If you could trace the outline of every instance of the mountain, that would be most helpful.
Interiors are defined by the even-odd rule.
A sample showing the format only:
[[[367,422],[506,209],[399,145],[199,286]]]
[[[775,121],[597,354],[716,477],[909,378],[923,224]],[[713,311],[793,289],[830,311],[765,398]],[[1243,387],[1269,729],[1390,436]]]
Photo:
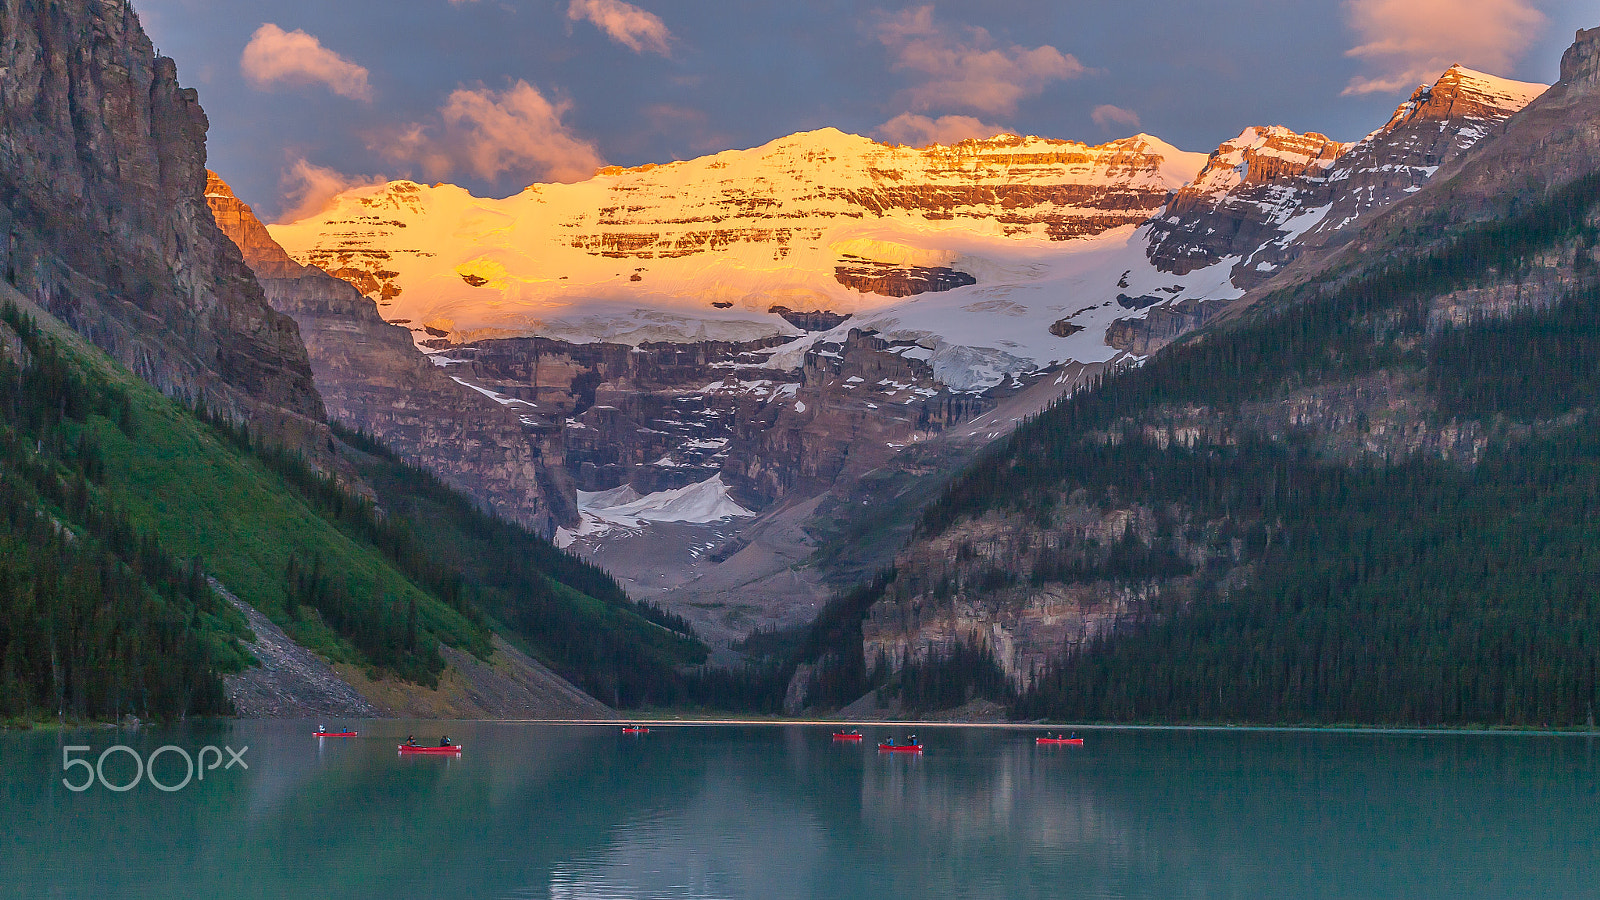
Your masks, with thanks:
[[[0,156],[0,214],[8,228],[0,315],[0,720],[154,718],[233,712],[247,715],[592,716],[616,705],[679,701],[687,687],[678,668],[703,660],[704,649],[681,620],[628,598],[613,579],[401,458],[367,433],[328,422],[316,382],[326,378],[339,409],[404,429],[404,405],[449,380],[347,284],[289,261],[222,186],[207,192],[204,114],[169,60],[156,57],[129,4],[115,0],[0,4]],[[459,417],[419,431],[471,443],[503,426],[522,444],[496,449],[527,467],[500,476],[462,465],[468,486],[516,491],[506,502],[549,526],[554,515],[538,493],[535,444],[519,421],[507,425],[500,405],[449,381]],[[219,228],[208,193],[290,311],[305,316],[315,353],[307,354],[294,319],[273,309],[238,247]],[[411,390],[342,382],[356,363]],[[329,350],[331,332],[348,342]]]
[[[387,446],[503,515],[550,537],[558,525],[576,525],[577,517],[562,460],[561,432],[518,415],[515,409],[457,381],[417,349],[406,329],[384,322],[374,304],[346,282],[291,260],[247,206],[212,172],[205,197],[220,228],[240,248],[274,310],[292,317],[306,346],[315,384],[332,418],[351,429],[381,436]]]
[[[804,654],[789,691],[796,705],[848,702],[850,690],[963,700],[979,694],[1011,704],[1018,715],[1126,721],[1196,721],[1580,724],[1593,718],[1598,660],[1589,638],[1600,619],[1583,586],[1595,579],[1590,504],[1600,450],[1594,439],[1594,400],[1600,384],[1600,118],[1600,29],[1581,32],[1562,60],[1561,80],[1466,148],[1452,146],[1433,177],[1343,239],[1343,246],[1304,255],[1199,331],[1051,408],[954,481],[926,511],[888,576],[823,617],[836,637]]]
[[[0,20],[6,23],[5,65],[0,68],[0,198],[9,238],[3,249],[5,280],[168,394],[248,422],[275,440],[314,452],[325,443],[324,411],[293,321],[271,309],[233,243],[220,233],[204,201],[206,119],[193,90],[179,86],[173,60],[156,56],[130,5],[123,3],[0,1]]]
[[[1406,196],[1542,90],[1453,66],[1361,141],[1346,143],[1277,126],[1250,127],[1208,156],[1179,151],[1146,134],[1098,146],[1014,135],[913,150],[825,129],[671,165],[608,170],[579,185],[537,185],[504,200],[476,198],[457,187],[399,182],[347,192],[314,217],[268,228],[295,261],[322,267],[359,288],[455,379],[495,398],[562,441],[582,523],[558,538],[617,574],[634,593],[671,605],[709,633],[734,638],[756,626],[787,626],[814,615],[834,585],[888,564],[921,503],[985,444],[1100,375],[1226,313],[1248,290],[1340,247],[1374,215]],[[699,486],[754,514],[714,523],[607,517],[587,497],[626,487],[640,496]],[[449,404],[416,404],[443,419]],[[795,568],[815,552],[828,562]]]
[[[1018,262],[965,256],[982,247],[1004,248],[1004,256],[1037,256],[1055,245],[1141,223],[1198,169],[1200,160],[1144,135],[1100,146],[1010,136],[914,151],[827,129],[785,137],[762,147],[660,166],[606,170],[586,183],[537,185],[504,200],[477,199],[459,188],[399,182],[344,194],[318,216],[271,229],[292,256],[346,278],[380,303],[385,316],[462,341],[532,333],[577,342],[748,340],[803,332],[774,308],[845,315],[881,309],[902,298],[995,279],[990,269]]]
[[[1515,82],[1452,65],[1435,83],[1419,87],[1383,126],[1355,144],[1340,144],[1317,134],[1299,135],[1281,127],[1251,128],[1213,153],[1201,175],[1183,188],[1152,223],[1149,254],[1164,271],[1179,273],[1237,256],[1232,281],[1240,287],[1255,287],[1306,250],[1340,244],[1355,232],[1351,226],[1369,212],[1383,209],[1417,190],[1442,166],[1450,163],[1546,89],[1545,85]]]

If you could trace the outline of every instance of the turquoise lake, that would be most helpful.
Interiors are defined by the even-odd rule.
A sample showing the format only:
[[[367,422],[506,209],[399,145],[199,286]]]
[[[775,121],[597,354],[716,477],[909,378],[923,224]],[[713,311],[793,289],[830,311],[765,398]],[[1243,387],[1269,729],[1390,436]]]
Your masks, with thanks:
[[[357,739],[313,739],[314,722],[224,722],[169,729],[0,732],[0,897],[853,898],[1600,898],[1600,749],[1595,738],[1540,735],[1123,730],[1082,730],[1083,747],[1036,747],[1033,732],[993,728],[923,728],[921,757],[879,754],[871,739],[907,734],[904,728],[866,728],[866,745],[835,744],[827,727],[655,726],[647,736],[624,736],[616,726],[362,721]],[[61,783],[85,781],[86,767],[63,772],[63,745],[89,746],[71,755],[93,764],[114,743],[102,766],[107,781],[120,787],[137,774],[134,760],[168,744],[193,754],[208,745],[240,751],[247,767],[219,765],[170,794],[143,781],[120,793],[96,783],[79,794]],[[398,757],[395,747],[409,733],[435,744],[442,730],[465,747],[460,758]],[[162,784],[183,782],[183,755],[168,749],[152,768]]]

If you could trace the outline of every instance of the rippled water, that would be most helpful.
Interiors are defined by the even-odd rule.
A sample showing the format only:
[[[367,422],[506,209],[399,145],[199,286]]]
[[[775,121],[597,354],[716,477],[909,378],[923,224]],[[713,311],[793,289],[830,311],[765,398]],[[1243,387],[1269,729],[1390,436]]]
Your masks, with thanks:
[[[1003,729],[923,729],[923,757],[879,755],[869,740],[905,731],[869,728],[866,745],[834,744],[826,727],[674,727],[626,738],[615,727],[367,722],[359,738],[316,740],[310,723],[243,722],[131,733],[106,729],[0,735],[0,895],[33,897],[882,898],[1025,898],[1600,897],[1600,753],[1593,738],[1513,735],[1090,730],[1084,747],[1036,747],[1029,733]],[[249,770],[220,768],[170,794],[142,783],[127,792],[62,786],[62,745],[90,745],[89,761],[117,742],[147,754],[163,745],[244,747]],[[442,727],[466,749],[460,758],[399,758],[393,748],[409,731],[435,742]],[[115,752],[104,765],[108,780],[121,785],[135,774],[130,755]],[[155,767],[164,784],[182,781],[183,760],[168,750]]]

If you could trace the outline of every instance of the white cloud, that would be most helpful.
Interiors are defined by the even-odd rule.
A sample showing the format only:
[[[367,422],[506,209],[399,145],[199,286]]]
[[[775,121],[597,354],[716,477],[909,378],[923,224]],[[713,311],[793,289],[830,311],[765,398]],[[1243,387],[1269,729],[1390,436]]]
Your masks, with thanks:
[[[976,118],[968,116],[950,115],[933,118],[920,114],[904,113],[879,126],[874,132],[874,136],[883,141],[921,148],[937,143],[949,145],[970,138],[988,138],[1010,131],[1005,127],[986,124]]]
[[[367,69],[322,46],[317,38],[299,30],[288,32],[271,22],[258,27],[240,58],[241,72],[249,83],[257,89],[268,90],[280,84],[292,85],[321,84],[337,95],[368,102],[374,98]]]
[[[552,102],[528,82],[520,80],[503,91],[461,88],[453,92],[439,111],[437,123],[411,125],[375,144],[377,148],[395,159],[418,164],[430,179],[443,179],[463,172],[492,180],[509,173],[531,180],[575,181],[588,178],[605,163],[594,144],[575,135],[561,119],[571,109],[570,101]]]
[[[905,92],[909,107],[918,111],[954,106],[992,114],[1012,114],[1021,99],[1038,94],[1051,83],[1080,76],[1088,71],[1077,59],[1047,44],[1034,48],[998,43],[986,29],[975,27],[953,28],[934,21],[932,6],[920,6],[884,18],[877,24],[876,35],[890,53],[892,69],[922,75],[924,81]]]
[[[1103,129],[1110,130],[1115,125],[1138,129],[1141,125],[1140,118],[1136,112],[1108,104],[1104,104],[1095,107],[1091,113],[1091,120]]]
[[[1366,62],[1372,71],[1351,79],[1342,93],[1349,95],[1405,90],[1432,80],[1455,63],[1504,75],[1518,56],[1529,47],[1546,18],[1525,0],[1346,0],[1346,17],[1361,42],[1345,54]]]
[[[663,21],[653,13],[620,0],[570,0],[566,16],[572,21],[587,20],[603,31],[613,40],[638,53],[649,51],[664,56],[669,55],[669,42],[672,36]]]
[[[302,158],[297,160],[284,174],[280,183],[284,191],[285,211],[277,218],[280,223],[294,222],[322,212],[338,194],[349,189],[385,183],[388,179],[380,176],[348,176],[334,169],[315,165]]]

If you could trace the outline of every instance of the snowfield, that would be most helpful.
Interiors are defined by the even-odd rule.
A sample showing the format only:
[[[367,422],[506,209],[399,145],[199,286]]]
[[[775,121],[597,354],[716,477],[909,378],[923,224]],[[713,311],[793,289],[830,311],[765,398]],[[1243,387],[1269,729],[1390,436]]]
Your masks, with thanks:
[[[704,481],[678,489],[661,491],[641,496],[628,484],[603,492],[577,492],[581,524],[575,529],[558,528],[555,541],[558,547],[566,548],[575,538],[602,534],[614,528],[639,528],[653,522],[682,522],[702,524],[738,517],[752,517],[756,514],[738,505],[729,495],[719,474]]]

